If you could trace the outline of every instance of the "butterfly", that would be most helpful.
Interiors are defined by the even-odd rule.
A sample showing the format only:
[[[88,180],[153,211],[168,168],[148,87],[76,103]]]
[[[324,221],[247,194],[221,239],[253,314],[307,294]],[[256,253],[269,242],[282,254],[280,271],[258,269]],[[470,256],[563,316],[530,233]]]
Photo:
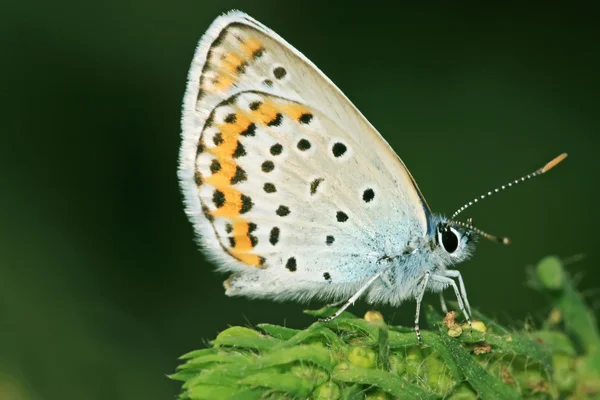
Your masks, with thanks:
[[[468,206],[491,194],[547,171],[564,158],[564,153],[535,172],[467,203],[449,219],[432,213],[416,182],[402,161],[384,139],[340,90],[310,61],[273,31],[244,13],[233,11],[217,18],[200,41],[190,68],[183,106],[182,141],[178,174],[188,215],[198,236],[200,245],[221,271],[233,273],[224,283],[227,295],[280,300],[338,300],[346,303],[331,318],[335,317],[362,296],[370,303],[398,305],[407,299],[416,299],[415,332],[420,343],[419,318],[420,305],[425,291],[441,292],[451,286],[467,322],[471,312],[461,273],[449,267],[464,261],[472,254],[476,238],[480,236],[507,243],[507,239],[493,236],[454,218]]]

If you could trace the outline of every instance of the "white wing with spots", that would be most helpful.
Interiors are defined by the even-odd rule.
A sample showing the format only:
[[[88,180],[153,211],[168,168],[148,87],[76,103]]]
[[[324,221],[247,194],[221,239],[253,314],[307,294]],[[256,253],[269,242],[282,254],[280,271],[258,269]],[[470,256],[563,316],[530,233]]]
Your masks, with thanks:
[[[428,228],[428,208],[409,172],[387,143],[334,84],[300,53],[271,30],[241,12],[233,12],[217,18],[201,40],[191,66],[183,108],[183,140],[180,156],[179,178],[185,196],[186,210],[207,253],[222,270],[236,272],[226,283],[228,294],[258,297],[307,299],[349,296],[367,279],[381,269],[383,259],[399,255],[411,240],[426,235]]]

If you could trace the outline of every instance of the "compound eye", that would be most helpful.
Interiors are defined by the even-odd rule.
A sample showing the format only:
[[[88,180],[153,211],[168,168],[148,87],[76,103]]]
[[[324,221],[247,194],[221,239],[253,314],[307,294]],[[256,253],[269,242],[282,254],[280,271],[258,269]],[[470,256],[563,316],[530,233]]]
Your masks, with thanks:
[[[450,254],[451,254],[457,250],[459,243],[459,236],[458,232],[451,228],[448,228],[438,233],[439,237],[439,241],[441,242],[444,249]]]

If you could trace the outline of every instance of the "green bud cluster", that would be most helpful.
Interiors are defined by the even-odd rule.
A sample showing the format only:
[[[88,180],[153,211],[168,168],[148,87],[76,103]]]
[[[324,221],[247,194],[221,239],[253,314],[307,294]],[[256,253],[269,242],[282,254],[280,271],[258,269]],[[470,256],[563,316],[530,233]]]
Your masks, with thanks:
[[[211,343],[212,347],[194,351],[182,356],[183,363],[171,378],[183,382],[180,400],[213,399],[313,399],[317,400],[384,399],[532,399],[593,398],[600,395],[600,344],[595,317],[572,286],[560,260],[554,256],[543,260],[533,271],[534,286],[550,294],[553,300],[553,308],[544,326],[537,330],[529,328],[521,330],[504,328],[481,313],[474,312],[474,329],[454,321],[455,315],[450,313],[444,318],[430,307],[424,311],[431,330],[422,331],[424,345],[418,346],[413,329],[386,325],[380,314],[371,312],[363,320],[346,312],[331,322],[316,322],[302,331],[263,323],[254,329],[243,327],[232,327],[220,333]],[[329,315],[335,310],[325,308],[307,313],[319,317]]]

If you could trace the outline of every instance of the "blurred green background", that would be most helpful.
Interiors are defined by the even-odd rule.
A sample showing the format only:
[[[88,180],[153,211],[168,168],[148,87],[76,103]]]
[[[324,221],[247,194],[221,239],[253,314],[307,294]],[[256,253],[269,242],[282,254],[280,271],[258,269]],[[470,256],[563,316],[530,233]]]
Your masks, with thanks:
[[[192,229],[184,214],[176,176],[180,111],[187,71],[198,39],[218,14],[238,7],[272,28],[311,59],[347,94],[392,145],[413,173],[434,212],[449,214],[476,195],[533,170],[563,151],[570,153],[565,163],[549,174],[481,204],[466,213],[483,229],[510,236],[514,243],[509,248],[481,241],[475,258],[461,266],[473,305],[505,322],[535,321],[547,303],[524,285],[526,267],[551,252],[565,258],[582,253],[588,257],[568,268],[583,277],[582,290],[598,287],[598,160],[600,124],[600,32],[598,3],[573,3],[569,6],[510,6],[390,3],[382,2],[182,1],[27,2],[4,0],[0,6],[1,97],[2,135],[0,170],[0,399],[171,399],[178,391],[178,384],[164,377],[175,370],[178,355],[201,346],[230,324],[284,323],[297,328],[312,322],[301,312],[305,305],[227,298],[221,286],[224,277],[217,275],[194,244]],[[411,325],[414,302],[397,309],[383,309],[387,318],[398,324]],[[360,303],[352,310],[363,313],[368,307]],[[426,298],[437,306],[436,296]]]

